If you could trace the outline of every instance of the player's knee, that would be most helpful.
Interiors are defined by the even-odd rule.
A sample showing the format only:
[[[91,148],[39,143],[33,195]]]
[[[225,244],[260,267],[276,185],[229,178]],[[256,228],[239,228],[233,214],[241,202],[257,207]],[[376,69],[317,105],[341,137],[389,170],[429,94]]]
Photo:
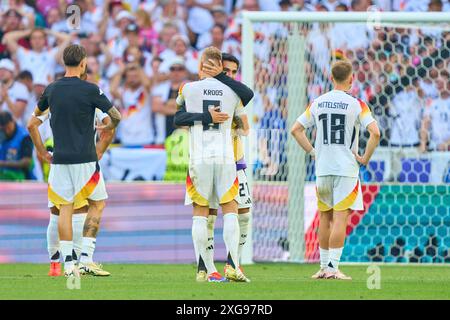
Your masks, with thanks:
[[[95,210],[100,212],[103,211],[106,205],[105,201],[101,200],[99,201],[95,201],[89,200],[89,206],[91,207],[95,207],[93,208],[97,209]]]

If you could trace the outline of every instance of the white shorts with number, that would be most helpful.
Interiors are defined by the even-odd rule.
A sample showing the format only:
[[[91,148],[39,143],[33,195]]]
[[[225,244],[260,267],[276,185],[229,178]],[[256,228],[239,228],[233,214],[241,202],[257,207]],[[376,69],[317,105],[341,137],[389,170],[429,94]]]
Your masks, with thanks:
[[[49,201],[56,205],[63,205],[73,203],[80,203],[88,199],[96,201],[104,200],[108,198],[104,180],[98,163],[94,162],[89,163],[75,164],[51,164],[49,174],[48,197]]]
[[[328,211],[332,209],[336,211],[343,211],[348,209],[357,210],[364,210],[361,185],[358,177],[328,176],[319,176],[316,180],[316,190],[318,201],[318,209],[321,211]]]
[[[251,208],[252,206],[252,201],[251,194],[249,188],[246,174],[245,169],[242,169],[237,171],[237,175],[239,184],[239,190],[238,199],[240,200],[236,200],[238,203],[238,209],[242,209]],[[220,204],[216,201],[209,204],[209,208],[212,209],[218,209]]]
[[[224,162],[219,160],[215,163],[208,163],[190,164],[186,182],[186,190],[185,205],[195,203],[201,206],[210,206],[211,203],[217,203],[222,204],[230,202],[234,199],[238,202],[238,191],[239,187],[235,163],[230,161]]]

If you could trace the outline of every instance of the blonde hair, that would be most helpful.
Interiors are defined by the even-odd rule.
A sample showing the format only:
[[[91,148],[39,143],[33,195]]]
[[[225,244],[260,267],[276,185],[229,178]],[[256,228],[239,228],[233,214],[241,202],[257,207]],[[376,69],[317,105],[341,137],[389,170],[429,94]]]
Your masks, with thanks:
[[[222,61],[222,55],[221,51],[217,48],[212,46],[205,48],[201,59],[202,62],[205,62],[210,59],[214,60],[219,63]]]
[[[338,83],[341,83],[346,81],[351,75],[353,71],[353,67],[351,63],[347,60],[342,60],[335,62],[332,66],[331,71],[333,79]]]
[[[138,9],[135,13],[136,18],[138,19],[142,19],[144,24],[141,26],[139,27],[144,28],[151,28],[152,26],[152,22],[150,16],[146,11],[142,9]]]

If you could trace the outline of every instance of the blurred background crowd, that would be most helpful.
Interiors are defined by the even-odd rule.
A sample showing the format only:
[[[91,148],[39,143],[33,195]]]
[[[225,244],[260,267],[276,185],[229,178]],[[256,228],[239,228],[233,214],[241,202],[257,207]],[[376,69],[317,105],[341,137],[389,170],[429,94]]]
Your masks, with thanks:
[[[373,5],[383,11],[450,11],[450,1],[444,0],[188,0],[2,0],[0,10],[0,125],[0,180],[45,179],[45,175],[34,170],[40,165],[33,155],[32,145],[26,133],[18,129],[25,127],[41,94],[47,85],[64,74],[61,58],[63,49],[70,43],[81,43],[88,51],[88,80],[96,83],[121,111],[123,119],[117,132],[115,143],[123,147],[172,148],[179,136],[172,122],[176,109],[175,100],[180,84],[197,79],[198,59],[203,49],[212,45],[241,59],[242,11],[301,11],[310,12],[353,11],[366,12]],[[311,25],[300,27],[307,43],[306,62],[307,97],[311,100],[330,89],[329,66],[332,59],[348,58],[354,65],[355,79],[351,94],[368,102],[383,132],[382,146],[417,152],[417,156],[432,151],[449,151],[450,141],[450,28],[419,26],[383,26],[377,29],[348,23]],[[286,43],[289,26],[275,23],[255,24],[255,69],[254,128],[264,130],[286,130],[287,110],[287,82]],[[282,167],[285,162],[284,146],[287,137],[283,132],[275,141],[271,135],[261,134],[258,139],[257,171],[285,179]],[[40,132],[46,141],[51,141],[51,131],[47,123]],[[23,172],[20,176],[7,174],[12,170]],[[384,177],[393,180],[397,177]]]

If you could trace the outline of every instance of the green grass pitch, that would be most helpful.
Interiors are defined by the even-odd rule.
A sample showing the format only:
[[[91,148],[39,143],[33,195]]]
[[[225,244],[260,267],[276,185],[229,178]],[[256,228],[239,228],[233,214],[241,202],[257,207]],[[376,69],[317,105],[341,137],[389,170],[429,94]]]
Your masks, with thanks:
[[[48,266],[40,264],[0,264],[0,299],[184,299],[204,300],[209,299],[270,299],[274,300],[283,299],[432,299],[450,299],[450,268],[429,266],[380,266],[381,274],[381,289],[367,289],[367,266],[341,266],[342,271],[354,277],[352,282],[329,280],[313,280],[309,278],[317,269],[318,265],[298,264],[256,264],[245,267],[246,274],[252,279],[252,283],[195,283],[195,269],[193,265],[123,265],[117,264],[105,265],[105,269],[111,272],[112,276],[104,278],[81,277],[81,290],[68,290],[65,277],[51,278],[47,276]]]

